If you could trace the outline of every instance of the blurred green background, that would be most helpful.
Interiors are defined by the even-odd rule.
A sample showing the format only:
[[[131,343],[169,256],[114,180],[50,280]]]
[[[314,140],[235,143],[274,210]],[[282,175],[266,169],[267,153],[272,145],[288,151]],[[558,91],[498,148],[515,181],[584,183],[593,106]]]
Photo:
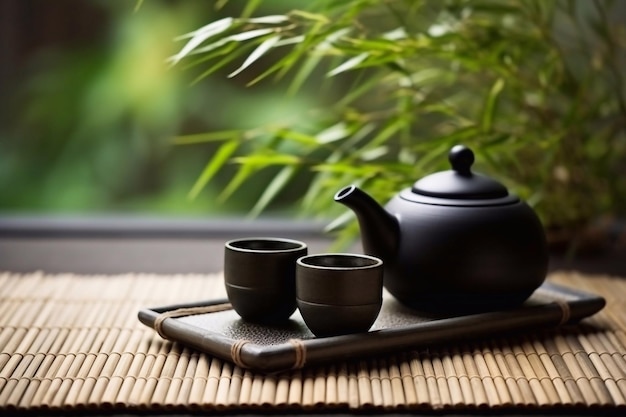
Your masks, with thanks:
[[[228,13],[240,14],[246,2],[232,2],[217,10],[213,1],[193,0],[152,0],[143,2],[137,11],[135,2],[127,0],[78,1],[68,0],[1,0],[0,5],[0,123],[0,213],[40,214],[145,213],[161,215],[239,215],[247,212],[260,191],[252,181],[225,203],[218,203],[215,198],[221,185],[219,178],[192,200],[188,193],[214,151],[213,145],[175,146],[172,139],[177,135],[216,130],[251,127],[264,123],[300,117],[300,110],[311,105],[315,95],[304,93],[287,101],[270,84],[251,90],[245,88],[245,80],[217,75],[193,84],[198,74],[182,66],[169,68],[165,60],[178,51],[182,45],[174,39]],[[294,1],[266,1],[257,11],[262,14],[272,13],[274,9],[285,10]],[[289,205],[277,201],[271,209],[283,215],[290,213]],[[259,181],[272,172],[259,175]],[[228,177],[227,169],[219,175]]]
[[[624,166],[626,151],[624,71],[625,59],[624,3],[607,0],[525,0],[502,2],[496,0],[400,1],[393,3],[415,13],[394,15],[391,24],[409,16],[419,39],[428,38],[441,59],[435,61],[451,76],[449,85],[439,85],[423,55],[389,57],[414,64],[412,73],[404,74],[392,65],[371,65],[327,83],[327,68],[315,65],[296,94],[287,94],[291,80],[263,81],[250,88],[245,85],[286,56],[272,50],[236,77],[227,77],[262,38],[238,45],[225,57],[199,54],[172,67],[165,62],[190,40],[179,37],[227,16],[268,16],[315,4],[329,12],[325,30],[332,30],[342,12],[348,29],[356,31],[355,38],[336,43],[328,61],[334,66],[360,52],[350,41],[374,39],[385,23],[376,12],[392,3],[369,0],[304,2],[296,0],[148,0],[140,2],[133,0],[0,0],[0,214],[99,214],[121,213],[193,216],[243,216],[253,208],[282,168],[271,163],[256,167],[227,199],[218,198],[238,174],[236,163],[220,167],[205,187],[193,189],[213,159],[220,159],[220,141],[175,140],[205,132],[251,131],[254,139],[236,151],[241,155],[262,155],[276,144],[261,128],[292,127],[322,136],[351,117],[362,123],[379,100],[395,106],[387,116],[390,127],[404,126],[411,143],[397,152],[426,163],[401,162],[401,174],[393,179],[386,170],[372,187],[380,202],[421,176],[447,166],[445,153],[456,133],[437,132],[437,122],[446,129],[453,125],[462,134],[471,117],[479,117],[487,94],[493,99],[489,119],[506,133],[501,139],[477,132],[462,140],[481,152],[483,169],[491,159],[494,176],[511,180],[513,190],[531,202],[551,224],[569,225],[607,214],[622,216],[626,209]],[[322,202],[316,210],[324,217],[344,209],[332,203],[332,190],[361,178],[361,174],[343,176],[341,169],[355,165],[349,135],[333,138],[333,147],[345,146],[345,161],[333,162],[340,172],[322,188],[312,186],[313,172],[301,169],[264,211],[264,215],[290,216],[305,213],[297,200],[308,193],[311,200]],[[467,31],[439,36],[429,33],[451,19],[467,19]],[[302,165],[324,165],[326,157],[310,153],[299,155]],[[369,92],[358,105],[333,106],[344,96],[357,96]],[[457,126],[448,107],[459,96],[458,116],[467,119]],[[417,106],[430,104],[422,92],[434,90],[434,112]],[[507,71],[507,86],[492,83],[497,71]],[[384,160],[385,154],[358,161],[365,168]],[[290,143],[275,153],[298,154],[298,147]],[[419,78],[415,92],[397,80]],[[533,28],[532,34],[524,27],[516,34],[515,18]],[[516,51],[522,51],[515,65],[504,62]],[[365,26],[349,14],[362,9]],[[544,25],[532,20],[533,12],[548,18]],[[485,158],[493,144],[497,157]],[[379,43],[361,42],[377,51]],[[376,134],[367,134],[366,140],[376,141]],[[443,109],[444,119],[432,120]],[[212,66],[220,69],[203,77]],[[303,68],[316,60],[303,60]],[[328,117],[311,117],[315,111]]]

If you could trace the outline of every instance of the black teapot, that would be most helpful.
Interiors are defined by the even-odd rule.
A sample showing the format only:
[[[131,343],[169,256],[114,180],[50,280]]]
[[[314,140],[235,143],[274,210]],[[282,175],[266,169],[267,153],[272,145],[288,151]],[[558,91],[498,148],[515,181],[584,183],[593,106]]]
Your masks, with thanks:
[[[384,209],[366,193],[354,186],[345,187],[335,194],[335,200],[347,206],[355,212],[360,227],[364,253],[384,259],[384,287],[402,303],[416,309],[434,312],[468,313],[513,307],[524,302],[545,281],[548,265],[548,253],[544,229],[536,213],[524,202],[511,193],[500,183],[488,177],[471,171],[475,156],[469,148],[458,144],[449,151],[449,159],[453,169],[426,176],[391,199]]]

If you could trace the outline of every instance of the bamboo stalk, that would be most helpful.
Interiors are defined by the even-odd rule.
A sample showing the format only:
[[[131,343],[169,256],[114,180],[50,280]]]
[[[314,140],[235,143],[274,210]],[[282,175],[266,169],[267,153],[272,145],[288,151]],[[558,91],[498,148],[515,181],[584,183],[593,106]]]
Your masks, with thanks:
[[[310,369],[303,369],[301,376],[301,396],[299,405],[305,408],[311,408],[313,405],[313,399],[312,401],[313,393],[313,376]]]
[[[348,372],[348,366],[346,362],[342,361],[337,365],[336,374],[336,403],[345,407],[349,407],[350,401],[350,394]]]
[[[586,400],[584,395],[577,384],[556,344],[556,334],[551,337],[544,339],[544,346],[552,362],[558,373],[559,377],[563,380],[569,395],[574,405],[581,406],[586,405]]]
[[[132,363],[134,359],[134,354],[139,348],[144,333],[142,329],[131,330],[129,329],[125,329],[128,334],[126,346],[118,352],[119,358],[115,367],[110,376],[107,384],[101,398],[101,405],[108,407],[113,407],[115,404],[115,400],[123,385],[125,376],[127,375]]]
[[[189,352],[189,357],[178,395],[175,401],[175,404],[182,405],[186,405],[191,403],[190,399],[194,382],[194,377],[197,369],[199,353],[196,351],[192,351],[194,352]]]
[[[529,406],[536,405],[537,401],[534,395],[533,387],[531,385],[525,375],[521,364],[519,363],[514,350],[509,343],[503,341],[501,342],[502,352],[508,369],[511,373],[512,378],[516,381],[520,393],[522,397],[522,404]]]
[[[17,327],[12,324],[12,321],[15,315],[14,313],[20,308],[21,301],[17,298],[9,298],[0,302],[0,327],[4,329]]]
[[[225,408],[229,405],[228,402],[229,394],[232,382],[233,382],[233,366],[229,363],[224,362],[222,365],[221,372],[217,389],[216,396],[214,403],[219,409]]]
[[[192,384],[190,389],[189,400],[189,404],[195,407],[200,407],[202,404],[202,399],[208,379],[209,369],[209,360],[206,354],[198,354],[195,358],[195,371]]]
[[[359,406],[367,408],[376,405],[374,401],[370,377],[367,362],[362,360],[358,362],[357,381],[358,390],[359,396]]]
[[[70,353],[63,355],[63,361],[58,372],[53,378],[49,390],[50,394],[44,396],[43,401],[52,408],[60,408],[64,403],[65,398],[72,384],[73,380],[79,376],[81,368],[86,358],[85,353],[92,343],[95,338],[95,331],[85,328],[81,328],[75,334],[70,343],[64,344],[60,352],[79,352],[77,353]]]
[[[402,375],[396,356],[392,356],[389,360],[389,376],[391,387],[393,395],[393,407],[400,408],[400,407],[404,408],[407,403],[407,398],[405,394]]]
[[[30,383],[35,376],[39,367],[43,361],[43,354],[39,354],[37,355],[32,355],[32,360],[27,360],[28,366],[24,371],[24,373],[11,379],[5,389],[0,391],[0,407],[17,408],[24,397],[29,394],[29,390]]]
[[[125,331],[122,329],[110,329],[108,336],[110,339],[114,339],[114,346],[109,349],[103,348],[101,355],[107,356],[100,372],[96,369],[91,371],[94,382],[93,389],[90,390],[88,404],[98,405],[102,403],[103,397],[112,378],[120,360],[123,352],[130,338],[130,330]]]
[[[428,391],[429,402],[429,406],[435,408],[440,408],[444,405],[444,401],[449,399],[449,395],[446,395],[446,397],[442,397],[442,394],[439,389],[436,373],[433,364],[433,356],[431,352],[430,354],[426,355],[422,355],[422,365],[424,373]]]
[[[536,374],[537,369],[533,367],[527,355],[527,350],[530,352],[531,348],[526,341],[522,340],[519,342],[512,346],[513,354],[523,375],[527,381],[537,404],[542,407],[549,405],[551,401],[549,396],[542,385],[540,381],[541,376]]]
[[[444,350],[440,359],[440,368],[439,372],[443,375],[447,384],[447,389],[449,393],[449,401],[450,405],[458,407],[465,403],[462,390],[459,379],[454,366],[452,355],[448,350]]]
[[[274,405],[279,408],[286,408],[288,405],[290,378],[290,372],[283,372],[277,375],[276,387]]]
[[[463,360],[463,357],[458,347],[455,346],[450,350],[452,365],[454,369],[454,374],[458,377],[459,385],[463,399],[464,404],[472,406],[476,406],[476,402],[469,377]]]
[[[172,379],[174,378],[177,367],[181,357],[176,348],[177,345],[173,345],[171,351],[164,357],[165,359],[163,365],[158,374],[153,374],[154,388],[150,398],[145,400],[151,405],[157,405],[165,403],[168,392],[172,389]]]
[[[109,354],[116,342],[118,330],[105,327],[103,328],[93,327],[93,341],[87,349],[89,353],[80,369],[78,377],[74,380],[65,400],[65,407],[85,407],[95,405],[90,403],[91,394],[94,389],[98,377],[102,372],[109,358]],[[102,317],[111,317],[111,310],[115,311],[115,305],[108,303],[102,303],[99,312]]]
[[[598,400],[588,380],[578,365],[575,357],[563,335],[557,333],[553,340],[555,345],[551,348],[556,350],[556,355],[552,358],[560,357],[562,362],[560,372],[566,375],[574,381],[583,400],[584,404],[589,405],[598,405]]]
[[[484,343],[482,346],[481,352],[484,359],[484,364],[486,367],[486,372],[491,376],[496,394],[499,401],[498,405],[502,407],[510,407],[513,403],[513,401],[504,377],[500,371],[497,361],[493,353],[489,347],[489,343]]]
[[[359,387],[358,380],[358,368],[353,364],[348,365],[348,395],[350,408],[358,408],[360,405]]]
[[[260,397],[258,402],[261,406],[269,408],[275,404],[276,393],[277,387],[277,378],[273,375],[268,375],[263,378],[263,383],[261,388]]]
[[[500,373],[505,382],[508,392],[510,395],[511,401],[514,406],[525,406],[526,402],[520,386],[515,378],[502,349],[502,342],[491,342],[489,345],[495,359]]]
[[[38,331],[35,338],[26,349],[20,365],[10,377],[9,385],[0,391],[0,405],[4,404],[8,407],[17,407],[28,386],[29,381],[33,378],[44,360],[45,355],[36,353],[42,349],[46,350],[51,343],[47,338],[49,332],[45,331]]]
[[[327,391],[329,383],[331,376],[327,374],[324,367],[319,366],[315,372],[313,380],[313,391],[312,404],[316,407],[320,407],[329,402],[327,395]]]
[[[292,407],[299,406],[302,402],[302,394],[303,376],[301,370],[295,370],[290,376],[290,381],[288,399],[288,405]]]
[[[133,382],[132,388],[128,394],[127,403],[133,408],[137,408],[143,406],[142,397],[144,389],[147,383],[147,376],[150,375],[157,359],[160,353],[166,349],[168,343],[154,338],[151,341],[148,351],[144,354],[135,355],[138,360],[131,363],[131,372],[129,372]]]
[[[57,335],[49,351],[52,355],[52,360],[33,396],[31,403],[32,407],[37,408],[41,407],[45,408],[49,405],[50,396],[54,397],[56,389],[52,387],[53,383],[60,384],[60,380],[56,377],[64,374],[63,367],[67,356],[66,352],[69,347],[73,345],[80,333],[76,331],[72,332],[67,328],[63,328],[50,334]]]
[[[189,364],[190,354],[189,349],[184,348],[180,354],[172,377],[171,378],[170,386],[165,395],[162,403],[168,408],[172,408],[178,405],[177,401],[179,397],[184,378]]]
[[[378,371],[379,375],[382,394],[382,406],[385,408],[390,408],[394,406],[395,402],[394,393],[392,387],[391,380],[389,372],[389,368],[384,358],[380,358],[377,362],[378,362]]]
[[[207,374],[207,383],[204,391],[203,396],[201,401],[203,406],[214,405],[216,400],[217,391],[219,384],[223,365],[222,361],[216,358],[211,359],[209,370]]]
[[[42,380],[45,376],[54,360],[54,355],[50,355],[43,353],[39,353],[35,356],[42,356],[35,372],[31,379],[21,381],[27,381],[28,385],[24,388],[24,392],[15,407],[19,410],[28,410],[33,404],[36,393],[40,385]]]
[[[329,396],[335,398],[335,403],[345,407],[349,407],[351,402],[350,393],[350,379],[348,373],[348,366],[347,362],[343,361],[332,367],[335,369],[336,377],[335,386],[335,394],[329,393]]]
[[[613,374],[606,365],[599,353],[603,351],[603,347],[600,346],[600,351],[596,350],[597,343],[593,343],[597,340],[592,333],[588,335],[582,334],[577,334],[578,341],[583,349],[589,353],[588,357],[598,374],[598,376],[601,380],[601,385],[607,392],[611,400],[611,403],[615,405],[626,405],[626,400],[617,383],[614,379]]]
[[[155,350],[159,350],[156,345],[162,343],[153,338],[153,332],[145,329],[140,342],[136,350],[131,355],[130,363],[128,369],[122,374],[123,380],[119,389],[115,397],[114,406],[118,407],[127,406],[135,409],[139,393],[135,393],[135,388],[137,380],[140,375],[146,361],[147,354],[155,354]]]
[[[251,395],[253,378],[251,372],[247,370],[243,371],[241,387],[240,391],[240,395],[237,401],[238,404],[243,405],[249,405],[251,400]],[[240,368],[239,366],[235,369]]]
[[[229,387],[228,398],[227,404],[231,405],[235,405],[240,404],[240,398],[242,397],[243,371],[241,367],[234,366],[232,370],[231,383]]]
[[[492,407],[500,406],[504,403],[501,399],[492,374],[490,373],[490,369],[487,363],[486,359],[480,346],[476,345],[473,350],[473,354],[472,354],[476,368],[478,372],[478,376],[482,382],[483,387],[487,400],[489,406]]]
[[[585,377],[589,382],[597,398],[601,405],[609,405],[613,404],[612,396],[611,395],[603,381],[600,374],[596,368],[576,336],[572,335],[568,335],[566,338],[568,344],[574,353],[574,358],[575,358],[579,368],[583,373]]]
[[[591,340],[594,345],[599,345],[603,348],[600,354],[602,360],[606,363],[608,371],[610,371],[613,378],[619,381],[626,377],[626,361],[620,352],[626,352],[626,348],[622,349],[614,344],[612,341],[612,332],[608,331],[603,331],[595,334]]]
[[[33,355],[25,355],[16,367],[10,377],[5,379],[3,377],[2,381],[5,381],[5,385],[0,391],[0,407],[5,407],[9,405],[9,401],[12,393],[16,386],[19,378],[21,378],[26,372],[33,358]]]
[[[420,357],[417,353],[412,355],[410,362],[410,368],[413,379],[414,386],[416,391],[417,404],[423,407],[429,406],[430,402],[429,393],[426,378]]]
[[[435,376],[439,393],[442,403],[442,407],[451,407],[460,395],[460,385],[453,371],[452,375],[448,374],[453,369],[453,365],[450,370],[452,363],[449,354],[446,350],[442,349],[443,350],[438,350],[437,355],[433,355],[432,363]]]
[[[610,346],[612,352],[611,356],[616,364],[618,365],[621,372],[626,373],[626,355],[620,352],[626,352],[626,346],[621,344],[619,339],[616,336],[617,332],[606,332],[601,335],[601,339],[606,346]]]
[[[155,389],[157,384],[159,375],[160,375],[167,360],[168,354],[172,347],[172,343],[166,342],[161,345],[159,353],[155,355],[149,373],[141,373],[146,377],[142,379],[145,383],[141,390],[141,394],[138,401],[138,406],[143,409],[146,409],[150,407]]]
[[[472,391],[476,405],[480,407],[489,406],[489,400],[476,365],[472,352],[468,346],[464,346],[461,352],[463,361],[471,386]]]
[[[329,364],[328,367],[324,370],[325,376],[326,374],[325,381],[324,400],[321,402],[316,402],[316,407],[323,407],[324,405],[335,406],[339,406],[338,395],[338,387],[337,383],[338,377],[338,372],[337,368],[335,364]]]
[[[249,398],[247,402],[241,403],[245,405],[255,406],[261,404],[261,395],[264,378],[261,374],[250,373],[252,381]]]
[[[369,381],[369,386],[372,398],[372,406],[380,408],[384,405],[384,399],[382,389],[381,378],[379,372],[379,368],[374,360],[370,362],[364,363],[363,371],[368,375],[367,377]]]
[[[573,400],[568,390],[564,380],[559,373],[549,354],[542,341],[535,337],[532,342],[535,351],[544,368],[548,378],[552,381],[553,386],[558,396],[558,403],[565,405],[573,405]]]

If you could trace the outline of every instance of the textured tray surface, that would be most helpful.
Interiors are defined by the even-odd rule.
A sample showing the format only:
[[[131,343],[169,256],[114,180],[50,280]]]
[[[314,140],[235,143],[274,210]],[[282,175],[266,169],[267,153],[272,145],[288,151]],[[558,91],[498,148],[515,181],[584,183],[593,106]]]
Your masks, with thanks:
[[[427,315],[405,307],[386,292],[381,311],[371,331],[357,334],[320,338],[316,338],[307,328],[300,314],[296,312],[286,324],[278,326],[263,326],[245,322],[232,310],[225,299],[208,301],[202,305],[194,304],[140,310],[139,319],[146,325],[155,328],[163,338],[177,341],[255,371],[272,372],[283,371],[340,359],[351,359],[393,352],[406,348],[430,348],[440,344],[516,331],[520,332],[575,322],[599,311],[605,303],[602,297],[546,282],[523,306],[512,309],[461,316]]]

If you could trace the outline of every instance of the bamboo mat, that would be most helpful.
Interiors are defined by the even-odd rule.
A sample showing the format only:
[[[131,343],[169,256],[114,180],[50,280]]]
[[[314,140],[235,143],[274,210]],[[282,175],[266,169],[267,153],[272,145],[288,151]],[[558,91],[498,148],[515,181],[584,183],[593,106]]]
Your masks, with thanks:
[[[593,410],[599,408],[626,409],[626,279],[601,276],[584,276],[577,273],[556,273],[550,276],[551,281],[602,295],[607,299],[607,308],[579,325],[511,338],[499,338],[426,350],[406,351],[394,355],[352,362],[342,362],[274,375],[255,374],[209,356],[161,339],[155,332],[139,323],[136,314],[140,308],[225,297],[221,275],[156,276],[141,275],[93,276],[0,273],[0,411],[91,410],[147,411],[268,410],[303,410],[344,411],[370,409],[382,411],[439,410],[506,410],[514,407],[526,410]]]

